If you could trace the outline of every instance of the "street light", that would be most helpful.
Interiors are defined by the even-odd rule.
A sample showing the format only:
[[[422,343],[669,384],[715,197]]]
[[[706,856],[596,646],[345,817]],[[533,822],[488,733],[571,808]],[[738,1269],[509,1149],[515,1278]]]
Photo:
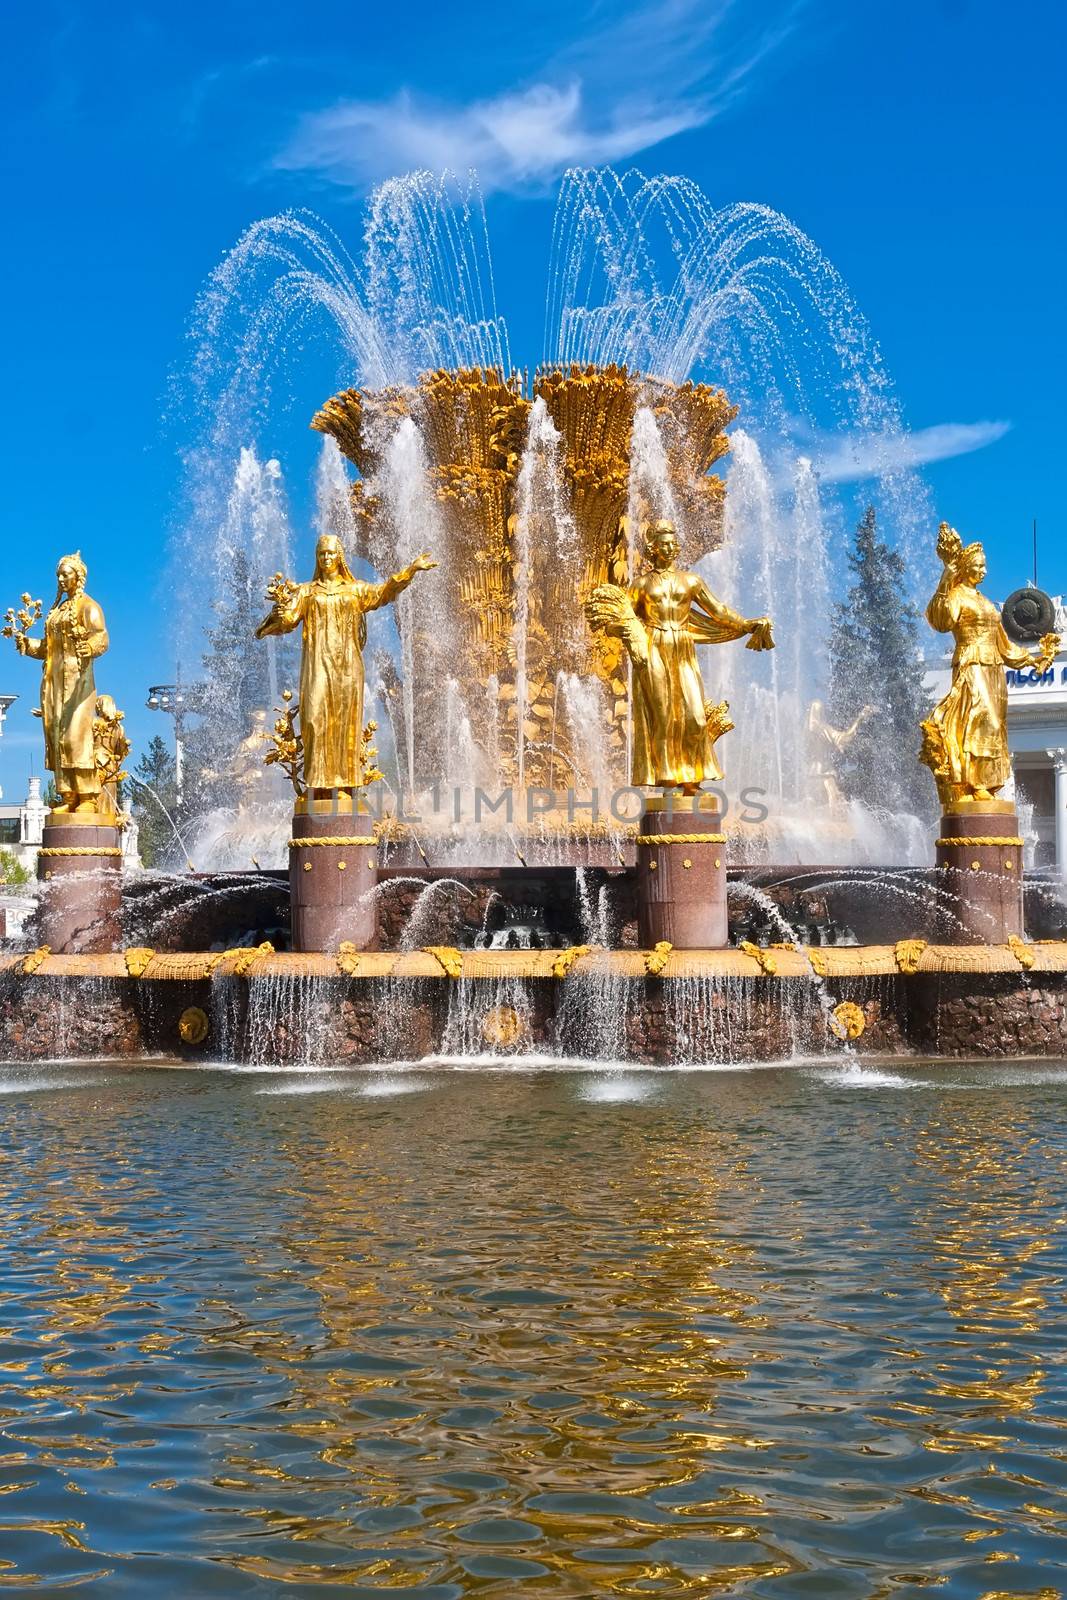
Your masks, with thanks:
[[[174,719],[175,781],[177,804],[181,806],[183,783],[183,762],[184,718],[188,710],[186,692],[189,687],[177,684],[150,685],[146,702],[146,708],[171,715]]]

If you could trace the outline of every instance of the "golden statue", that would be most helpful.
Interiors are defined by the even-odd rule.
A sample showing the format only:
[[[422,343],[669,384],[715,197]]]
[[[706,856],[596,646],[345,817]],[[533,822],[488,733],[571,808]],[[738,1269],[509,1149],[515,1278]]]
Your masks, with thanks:
[[[814,797],[833,808],[845,803],[838,776],[841,759],[846,755],[865,723],[876,714],[876,707],[869,705],[863,707],[847,728],[839,729],[827,721],[823,702],[815,699],[809,706],[807,729],[809,774]]]
[[[1057,634],[1045,635],[1033,653],[1013,644],[1005,633],[997,607],[977,590],[986,573],[985,551],[978,541],[963,547],[960,535],[945,522],[940,523],[937,552],[944,565],[940,582],[926,610],[927,621],[938,631],[954,635],[951,688],[929,718],[922,723],[923,745],[920,760],[932,769],[942,804],[990,803],[1012,773],[1007,738],[1007,704],[1006,667],[1032,667],[1044,672],[1060,649]]]
[[[256,630],[256,638],[303,629],[299,706],[302,776],[312,799],[330,797],[336,791],[352,792],[366,783],[363,711],[364,681],[362,650],[366,640],[365,613],[394,601],[412,581],[416,573],[437,566],[427,554],[419,555],[408,567],[377,585],[356,579],[349,568],[339,538],[325,533],[317,542],[315,575],[310,582],[295,585],[278,574],[268,587],[273,609]]]
[[[85,593],[86,566],[79,553],[62,557],[57,566],[57,595],[45,619],[44,639],[29,638],[27,628],[41,608],[36,601],[18,615],[18,627],[10,613],[5,632],[14,637],[19,653],[43,663],[40,713],[43,723],[46,750],[45,763],[51,772],[62,801],[52,811],[57,814],[97,812],[102,784],[94,737],[94,722],[97,700],[92,663],[108,649],[108,637],[101,607]]]
[[[774,648],[769,618],[745,619],[711,594],[700,575],[675,569],[678,541],[673,524],[663,520],[652,525],[645,534],[645,553],[650,570],[637,577],[627,590],[615,585],[600,585],[585,606],[591,628],[621,636],[633,665],[633,740],[632,783],[637,786],[662,786],[693,795],[706,777],[721,781],[723,773],[714,748],[716,738],[730,726],[725,701],[715,705],[706,700],[696,656],[697,643],[721,643],[748,636],[747,648],[758,650]]]

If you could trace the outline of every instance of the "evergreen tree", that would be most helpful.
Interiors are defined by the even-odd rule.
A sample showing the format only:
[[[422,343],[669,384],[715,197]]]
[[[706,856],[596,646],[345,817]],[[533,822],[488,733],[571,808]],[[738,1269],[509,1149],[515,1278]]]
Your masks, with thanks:
[[[928,771],[918,763],[919,725],[930,709],[924,689],[918,611],[905,596],[906,567],[900,554],[879,539],[873,504],[859,521],[848,563],[854,579],[845,600],[834,608],[830,644],[832,683],[829,708],[831,722],[838,727],[849,726],[865,705],[874,705],[877,713],[863,724],[849,752],[849,766],[839,777],[844,792],[887,807],[920,813],[930,811],[934,796]]]
[[[233,551],[225,595],[214,603],[215,622],[204,630],[208,647],[202,659],[203,679],[188,691],[189,707],[198,719],[185,730],[182,813],[188,817],[213,806],[233,803],[230,769],[237,746],[250,730],[252,712],[260,708],[271,712],[270,653],[274,652],[279,689],[296,686],[299,659],[292,639],[279,638],[267,643],[254,639],[255,628],[269,609],[262,582],[257,580],[247,554],[240,549]]]
[[[175,758],[161,737],[156,734],[134,769],[132,809],[138,825],[139,851],[145,866],[160,866],[176,844],[174,828],[169,818],[175,816],[177,801],[177,775]]]

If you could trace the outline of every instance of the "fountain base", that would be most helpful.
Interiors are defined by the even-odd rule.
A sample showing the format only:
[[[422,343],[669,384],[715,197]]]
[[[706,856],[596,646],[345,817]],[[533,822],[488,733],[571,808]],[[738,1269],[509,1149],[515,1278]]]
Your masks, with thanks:
[[[719,811],[701,807],[701,796],[664,795],[647,800],[636,842],[639,943],[649,949],[663,942],[683,950],[711,950],[726,947],[729,936],[727,910],[725,851],[726,840]]]
[[[345,814],[332,811],[326,814],[298,813],[293,817],[293,832],[289,844],[292,942],[294,950],[302,952],[336,951],[342,942],[349,942],[358,950],[368,949],[376,940],[376,840],[371,816],[357,812]]]
[[[45,823],[37,864],[37,876],[42,885],[38,925],[41,942],[56,952],[98,953],[112,951],[121,946],[122,856],[119,829],[115,824],[94,813],[55,816],[54,812]]]
[[[1024,928],[1023,889],[1023,843],[1015,810],[993,801],[987,806],[973,804],[950,809],[942,816],[936,858],[945,894],[940,919],[939,937],[946,943],[973,944],[1003,944],[1011,938],[1022,939]]]

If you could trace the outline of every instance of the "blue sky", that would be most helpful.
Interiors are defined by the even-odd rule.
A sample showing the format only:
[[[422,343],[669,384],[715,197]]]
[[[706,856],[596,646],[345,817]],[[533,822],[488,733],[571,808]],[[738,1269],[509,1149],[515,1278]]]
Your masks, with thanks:
[[[690,175],[717,204],[752,199],[784,211],[820,245],[847,281],[877,337],[910,425],[949,456],[927,468],[938,512],[987,542],[994,595],[1029,576],[1031,518],[1039,519],[1046,587],[1065,588],[1063,454],[1063,8],[1039,1],[1008,9],[989,0],[733,0],[497,5],[313,8],[275,0],[187,0],[183,6],[43,2],[6,13],[0,163],[5,220],[2,546],[0,610],[26,588],[49,597],[56,556],[80,546],[113,633],[106,674],[139,744],[160,722],[142,709],[145,687],[172,673],[159,577],[179,484],[176,435],[162,421],[168,374],[182,365],[191,302],[222,254],[256,217],[306,203],[344,236],[359,237],[362,198],[375,179],[417,165],[478,165],[487,197],[499,297],[520,363],[538,359],[554,188],[564,166],[605,162]],[[0,689],[21,695],[0,748],[0,780],[9,798],[21,793],[36,742],[34,670],[9,654]],[[269,444],[297,477],[312,462],[316,442],[301,430]],[[985,448],[953,455],[954,448],[1001,433]]]

